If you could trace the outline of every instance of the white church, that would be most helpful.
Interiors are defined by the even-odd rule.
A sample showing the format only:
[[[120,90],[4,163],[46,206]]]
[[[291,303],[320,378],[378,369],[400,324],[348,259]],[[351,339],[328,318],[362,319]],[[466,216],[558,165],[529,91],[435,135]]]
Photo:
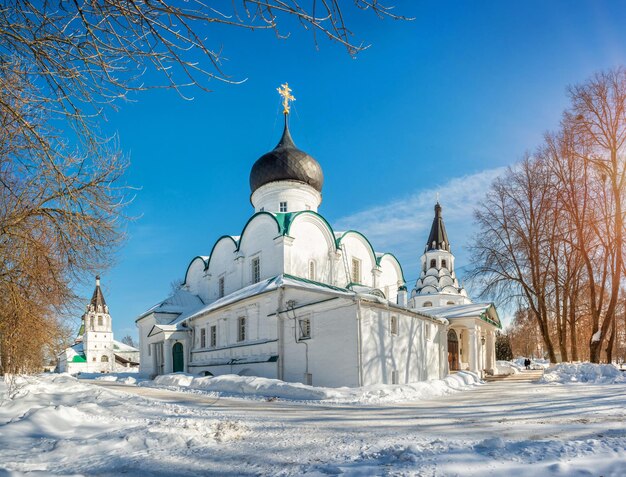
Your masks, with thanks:
[[[199,255],[188,264],[183,285],[171,296],[142,313],[137,319],[140,343],[140,372],[146,375],[186,372],[205,376],[227,374],[259,376],[321,386],[360,386],[381,383],[396,384],[443,378],[453,370],[469,370],[479,373],[491,373],[495,368],[495,332],[502,327],[492,304],[473,304],[455,276],[454,263],[439,203],[423,256],[421,275],[409,297],[400,263],[392,253],[376,252],[367,238],[356,230],[336,231],[318,211],[322,201],[323,171],[317,160],[294,145],[288,125],[290,90],[285,84],[279,90],[283,98],[285,120],[284,131],[277,146],[254,162],[250,174],[251,202],[255,210],[238,235],[223,235],[214,243],[208,255]]]
[[[96,276],[95,288],[90,301],[81,319],[81,326],[74,344],[63,351],[57,358],[57,371],[73,374],[84,373],[104,373],[136,370],[139,365],[139,350],[114,339],[112,328],[112,320],[100,284],[100,277]]]

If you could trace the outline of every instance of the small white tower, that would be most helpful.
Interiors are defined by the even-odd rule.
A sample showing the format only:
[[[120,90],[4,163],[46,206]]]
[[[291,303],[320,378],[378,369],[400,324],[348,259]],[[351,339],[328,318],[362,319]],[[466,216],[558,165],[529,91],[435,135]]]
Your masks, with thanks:
[[[100,287],[100,277],[96,275],[96,286],[89,305],[88,305],[85,313],[82,317],[82,324],[81,329],[84,330],[83,339],[83,348],[87,364],[87,372],[109,372],[113,370],[114,366],[114,355],[112,326],[110,314]]]
[[[441,205],[437,202],[434,209],[435,215],[421,261],[421,272],[411,295],[410,307],[415,308],[427,306],[439,306],[467,304],[471,303],[464,288],[460,286],[454,271],[454,256],[451,252],[448,237],[443,220]]]

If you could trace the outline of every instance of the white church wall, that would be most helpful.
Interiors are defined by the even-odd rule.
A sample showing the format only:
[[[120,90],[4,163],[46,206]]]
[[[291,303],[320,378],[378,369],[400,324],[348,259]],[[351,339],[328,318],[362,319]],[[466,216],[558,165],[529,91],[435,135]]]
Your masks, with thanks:
[[[288,257],[285,264],[285,273],[325,283],[332,284],[332,255],[335,251],[334,237],[332,232],[320,217],[313,214],[301,213],[294,218],[289,231],[289,235],[294,238]],[[313,278],[310,275],[310,261],[314,262]]]
[[[308,370],[313,385],[332,387],[347,386],[354,387],[359,385],[359,380],[356,305],[352,300],[338,299],[316,305],[301,308],[289,313],[283,313],[281,321],[283,328],[284,343],[283,360],[284,372],[283,379],[286,381],[306,383],[307,359],[308,352]],[[311,329],[311,339],[300,339],[300,331],[299,320],[310,319]],[[317,295],[320,300],[326,297]],[[292,298],[295,291],[290,291]]]
[[[396,383],[401,384],[439,378],[443,374],[437,333],[443,326],[426,319],[420,318],[396,308],[385,309],[372,305],[363,305],[362,309],[363,321],[362,336],[363,344],[363,378],[364,385],[380,383],[394,384],[394,377]],[[397,321],[397,333],[392,333],[392,318]]]
[[[139,374],[146,376],[150,376],[156,374],[156,370],[154,361],[150,347],[150,343],[156,340],[147,336],[156,323],[155,314],[151,314],[139,320],[136,324],[138,328],[139,343],[138,348],[139,348],[141,357],[140,361]]]
[[[193,330],[193,346],[190,352],[191,356],[189,371],[195,374],[201,374],[207,371],[214,375],[248,373],[259,376],[277,378],[276,363],[260,362],[278,354],[276,341],[277,337],[276,318],[272,315],[276,310],[276,292],[255,297],[209,313],[193,320],[189,325]],[[239,327],[241,323],[240,318],[244,318],[244,337],[240,341]],[[214,325],[216,332],[216,344],[212,347],[211,338],[211,329]],[[225,364],[233,360],[252,361],[244,364]],[[205,332],[205,342],[203,347],[201,338],[203,328]]]

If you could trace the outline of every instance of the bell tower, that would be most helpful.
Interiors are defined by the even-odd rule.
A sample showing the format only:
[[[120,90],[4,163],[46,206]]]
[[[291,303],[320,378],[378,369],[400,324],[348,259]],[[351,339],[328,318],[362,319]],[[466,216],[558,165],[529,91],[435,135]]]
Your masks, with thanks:
[[[96,275],[96,286],[91,299],[82,318],[81,330],[84,330],[83,339],[83,347],[87,363],[88,372],[109,372],[113,370],[114,364],[112,323],[110,314],[100,286],[100,277]]]
[[[442,214],[442,208],[437,200],[434,210],[435,214],[428,239],[423,253],[421,257],[421,265],[420,276],[412,292],[410,304],[413,309],[426,306],[441,306],[467,304],[471,302],[464,288],[460,286],[454,270],[454,256],[451,252],[450,245]]]

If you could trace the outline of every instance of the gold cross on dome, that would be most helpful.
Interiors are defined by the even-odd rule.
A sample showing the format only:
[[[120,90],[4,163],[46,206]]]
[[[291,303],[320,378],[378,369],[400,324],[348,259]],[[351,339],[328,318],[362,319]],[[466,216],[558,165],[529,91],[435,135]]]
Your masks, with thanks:
[[[283,112],[286,116],[290,111],[290,101],[295,101],[295,97],[291,93],[292,90],[289,88],[288,83],[284,83],[277,90],[279,94],[282,98]]]

